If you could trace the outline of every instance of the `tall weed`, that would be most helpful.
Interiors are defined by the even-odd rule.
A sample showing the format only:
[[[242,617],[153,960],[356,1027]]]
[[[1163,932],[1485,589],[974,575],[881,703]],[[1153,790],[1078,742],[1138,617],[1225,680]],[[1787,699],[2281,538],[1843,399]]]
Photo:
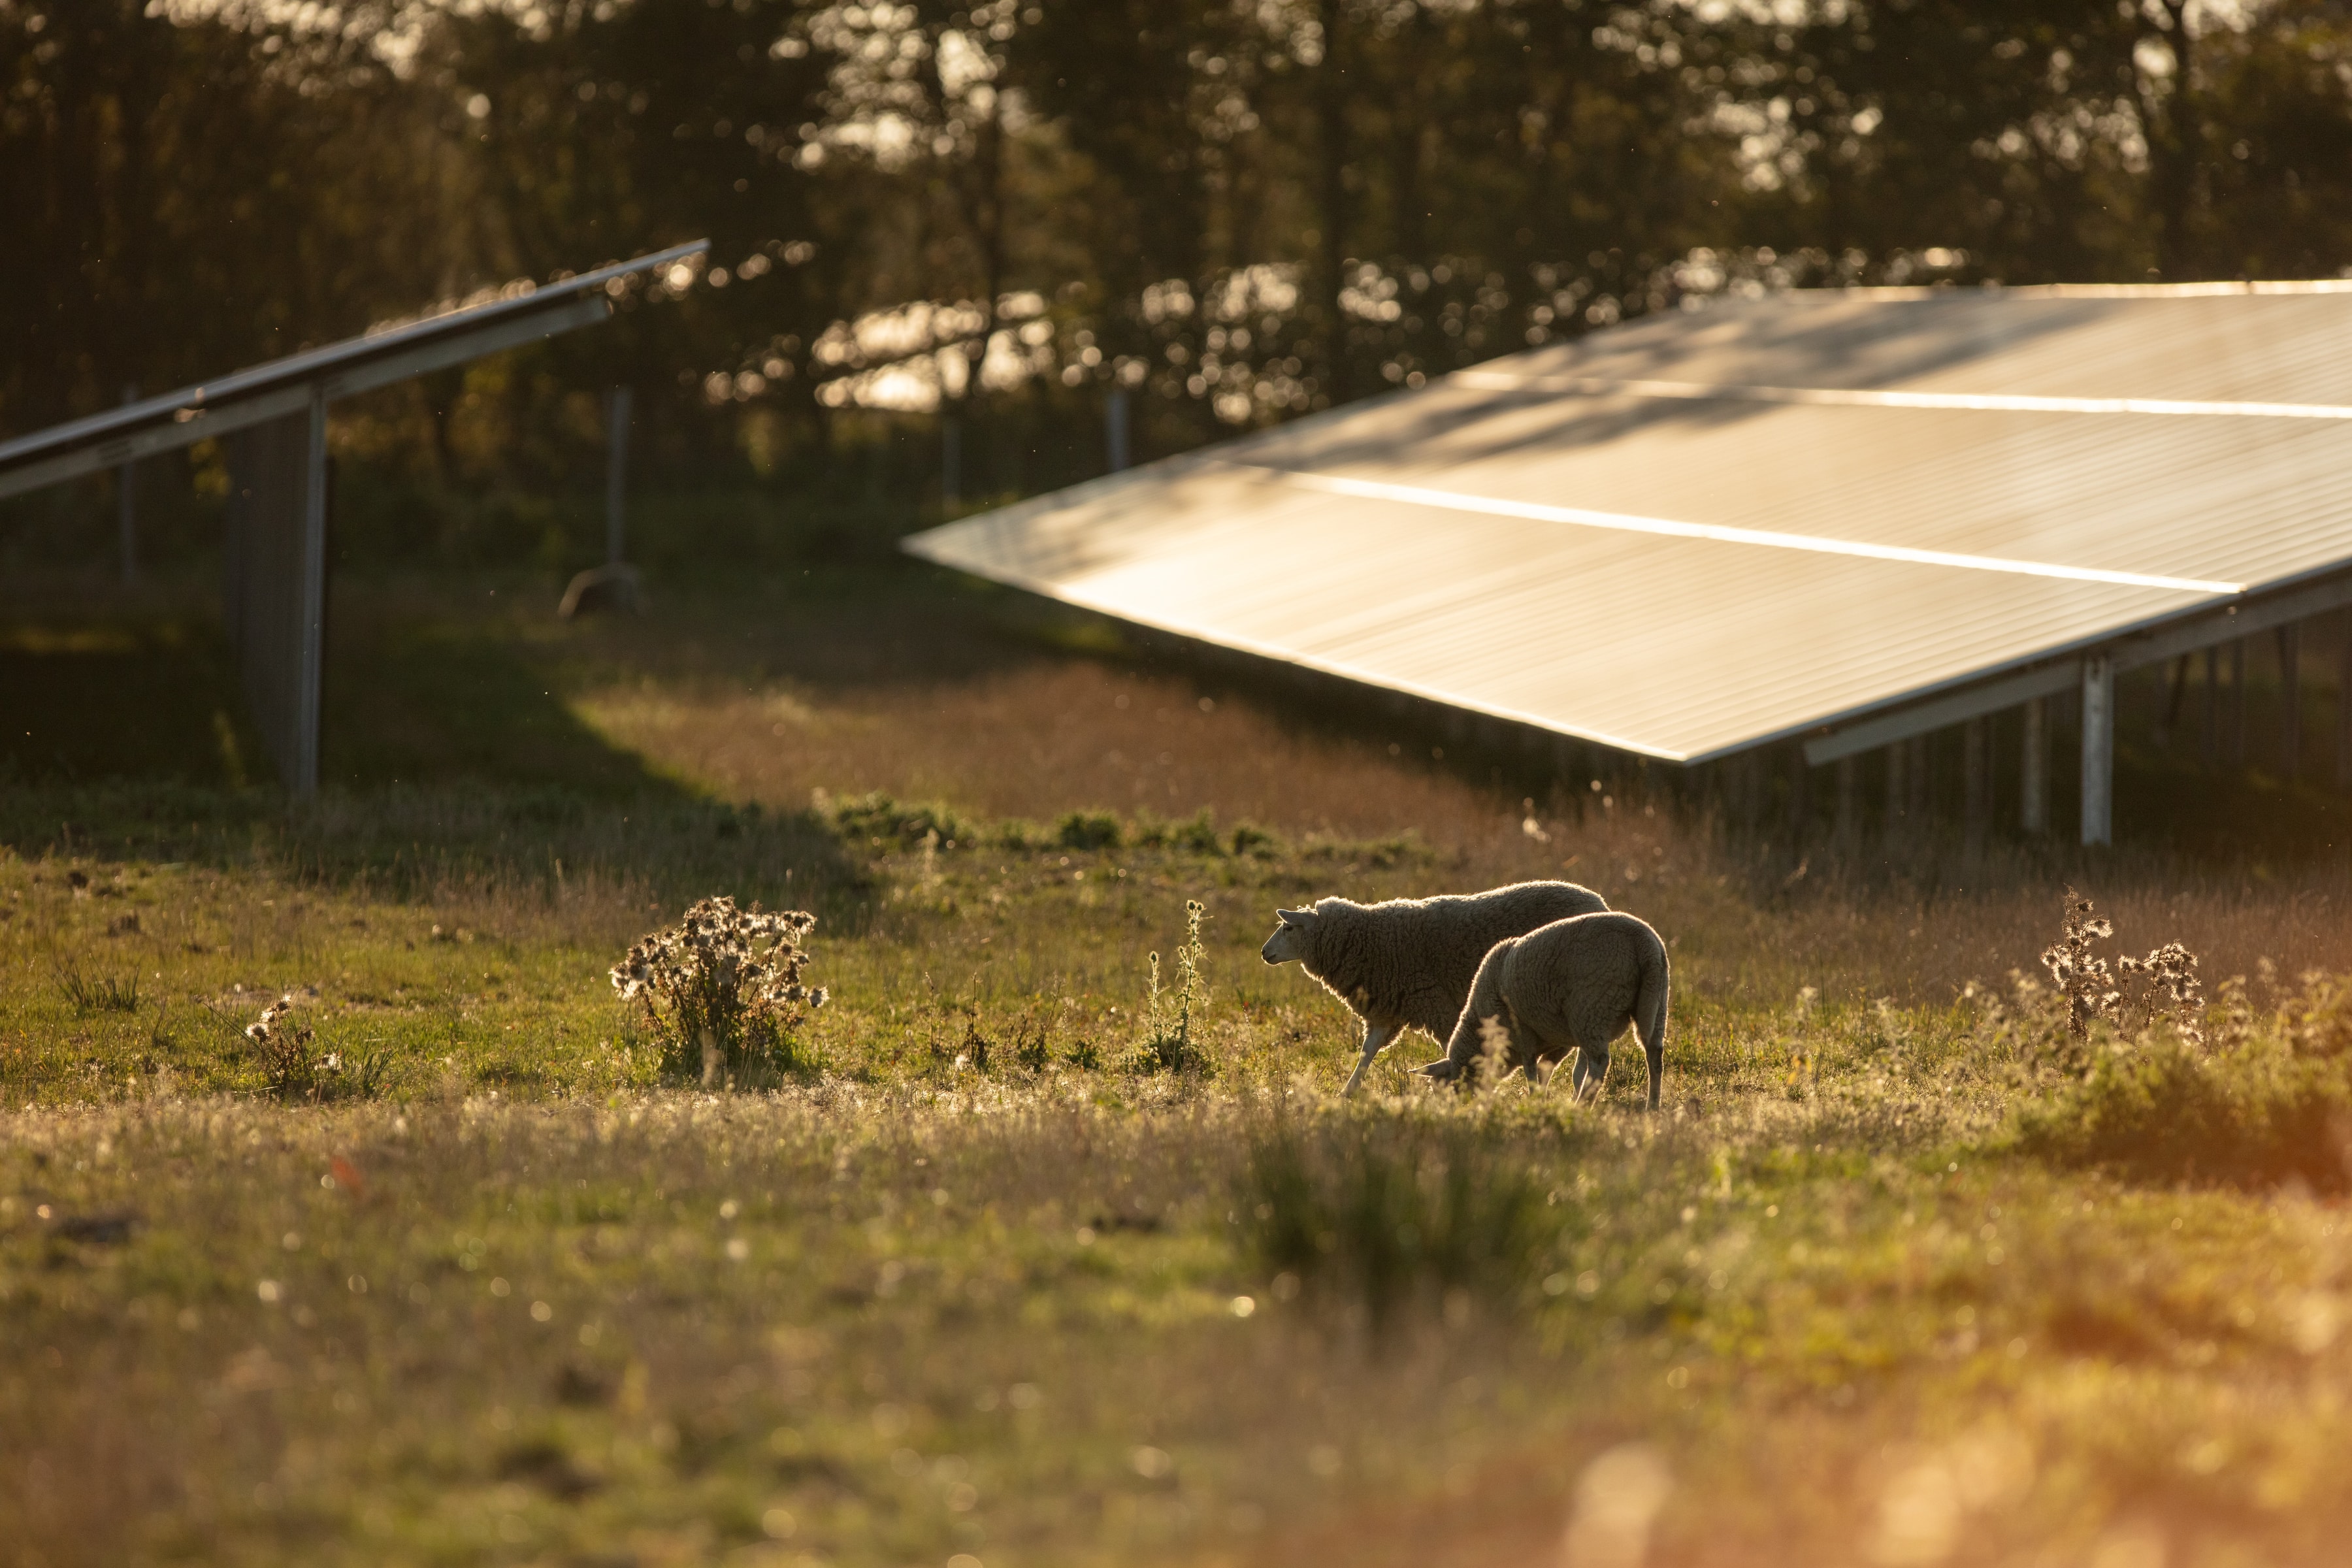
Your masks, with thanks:
[[[1160,953],[1150,953],[1145,1037],[1125,1065],[1133,1072],[1205,1072],[1212,1063],[1195,1036],[1209,1000],[1209,990],[1202,972],[1206,954],[1201,933],[1206,908],[1198,900],[1186,901],[1187,935],[1175,955],[1175,978],[1172,986],[1162,986]]]

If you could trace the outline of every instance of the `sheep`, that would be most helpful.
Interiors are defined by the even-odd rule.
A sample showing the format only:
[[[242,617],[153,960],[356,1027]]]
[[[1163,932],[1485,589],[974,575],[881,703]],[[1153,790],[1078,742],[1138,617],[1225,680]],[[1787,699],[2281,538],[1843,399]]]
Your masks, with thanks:
[[[1631,1021],[1647,1056],[1649,1110],[1659,1109],[1670,981],[1667,949],[1653,928],[1630,913],[1601,912],[1559,920],[1524,936],[1497,942],[1477,969],[1470,997],[1450,1035],[1444,1058],[1415,1070],[1435,1080],[1465,1082],[1490,1033],[1499,1031],[1507,1051],[1504,1068],[1520,1067],[1531,1082],[1547,1082],[1544,1068],[1577,1052],[1573,1083],[1578,1100],[1598,1094],[1609,1064],[1611,1044]]]
[[[1268,965],[1296,961],[1364,1021],[1360,1058],[1341,1092],[1353,1094],[1374,1058],[1406,1027],[1420,1027],[1440,1041],[1446,1038],[1468,997],[1480,963],[1496,941],[1522,934],[1564,917],[1607,910],[1605,900],[1589,889],[1561,881],[1518,883],[1480,894],[1391,900],[1367,906],[1332,896],[1306,910],[1276,910],[1281,923],[1261,950]]]

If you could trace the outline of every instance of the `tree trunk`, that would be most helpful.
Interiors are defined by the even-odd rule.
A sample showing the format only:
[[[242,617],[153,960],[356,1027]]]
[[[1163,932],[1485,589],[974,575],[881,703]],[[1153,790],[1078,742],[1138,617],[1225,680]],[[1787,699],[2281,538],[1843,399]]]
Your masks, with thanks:
[[[1322,221],[1318,271],[1328,322],[1325,350],[1325,390],[1332,405],[1345,403],[1352,395],[1348,360],[1348,316],[1340,303],[1349,214],[1346,179],[1350,150],[1347,120],[1344,0],[1318,0],[1323,36],[1323,56],[1318,71],[1317,92]]]

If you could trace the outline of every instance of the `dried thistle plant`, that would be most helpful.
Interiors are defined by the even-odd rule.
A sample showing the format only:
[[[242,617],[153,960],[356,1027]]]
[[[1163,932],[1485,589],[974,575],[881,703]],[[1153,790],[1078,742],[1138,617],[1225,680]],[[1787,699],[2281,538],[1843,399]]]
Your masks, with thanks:
[[[2198,972],[2199,959],[2178,941],[2165,943],[2142,958],[2120,957],[2116,967],[2125,975],[2137,977],[2143,984],[2138,1004],[2144,1026],[2166,1017],[2185,1041],[2200,1047],[2206,1043],[2203,1023],[2205,1002]]]
[[[663,1076],[698,1081],[705,1087],[759,1086],[803,1065],[794,1048],[794,1033],[809,1012],[826,1004],[827,991],[804,985],[802,975],[811,958],[803,942],[817,921],[810,912],[740,910],[730,897],[702,899],[688,910],[677,925],[643,937],[609,973],[622,1000],[640,1004],[660,1048]]]
[[[297,1026],[288,1020],[294,1005],[290,996],[282,996],[265,1009],[258,1020],[244,1031],[260,1062],[269,1091],[281,1099],[316,1099],[319,1094],[322,1064],[310,1054],[314,1033],[307,1026]]]
[[[2069,1029],[2077,1039],[2086,1037],[2093,1022],[2103,1019],[2114,1022],[2123,997],[2105,957],[2095,951],[2094,942],[2113,938],[2112,922],[2095,915],[2093,902],[2069,887],[2064,893],[2064,914],[2060,940],[2041,953],[2041,961],[2069,1005]]]
[[[2065,915],[2060,940],[2043,952],[2041,960],[2067,1002],[2069,1032],[2077,1042],[2087,1038],[2093,1023],[2105,1022],[2120,1033],[2136,1034],[2164,1019],[2189,1044],[2203,1046],[2205,1001],[2199,978],[2197,956],[2178,941],[2167,942],[2139,958],[2121,956],[2112,964],[2093,944],[2114,937],[2112,923],[2095,914],[2093,902],[2070,888],[2065,892]]]

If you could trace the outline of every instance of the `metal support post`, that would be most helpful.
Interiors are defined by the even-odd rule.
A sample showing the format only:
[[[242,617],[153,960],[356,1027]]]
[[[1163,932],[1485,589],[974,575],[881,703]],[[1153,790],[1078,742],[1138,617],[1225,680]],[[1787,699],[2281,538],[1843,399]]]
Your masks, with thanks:
[[[2179,722],[2190,674],[2190,656],[2183,654],[2169,666],[2162,668],[2163,702],[2154,731],[2155,743],[2159,751],[2168,751]]]
[[[1801,746],[1793,746],[1789,749],[1790,773],[1787,807],[1787,826],[1791,847],[1801,846],[1808,836],[1811,808],[1811,771]]]
[[[296,749],[288,782],[295,795],[308,797],[316,795],[320,780],[326,600],[326,539],[329,490],[327,440],[327,396],[324,384],[313,384],[309,412],[300,583],[301,616]]]
[[[2113,842],[2114,673],[2111,658],[2104,653],[2088,656],[2082,662],[2081,842],[2085,846],[2107,846]]]
[[[2339,636],[2336,704],[2336,782],[2339,789],[2352,788],[2352,611],[2347,611],[2341,618]]]
[[[1990,819],[1989,778],[1989,721],[1980,716],[1967,721],[1962,728],[1963,773],[1963,827],[1966,844],[1971,853],[1981,849],[1987,837]]]
[[[609,390],[607,406],[606,565],[615,566],[625,563],[625,504],[629,431],[632,419],[633,393],[631,388],[623,384]]]
[[[2300,689],[2299,676],[2300,626],[2294,622],[2275,628],[2281,673],[2283,707],[2282,713],[2281,749],[2283,776],[2290,784],[2299,778],[2302,749]]]
[[[2209,773],[2216,770],[2219,754],[2219,705],[2220,648],[2210,645],[2203,651],[2203,683],[2201,725],[2200,745],[2200,764]]]
[[[2233,639],[2229,646],[2229,683],[2231,690],[2226,742],[2226,761],[2231,769],[2242,769],[2246,763],[2246,656],[2245,638]]]
[[[2023,706],[2021,758],[2021,829],[2028,837],[2046,834],[2049,827],[2048,792],[2048,708],[2044,699],[2032,699]]]
[[[1123,471],[1130,466],[1129,426],[1129,402],[1128,391],[1121,387],[1115,387],[1109,392],[1105,413],[1106,447],[1108,470],[1112,472]]]
[[[1910,754],[1906,769],[1909,795],[1907,814],[1918,829],[1924,830],[1933,816],[1933,777],[1930,768],[1930,750],[1927,736],[1923,734],[1912,738],[1908,743]]]
[[[1883,829],[1884,837],[1890,845],[1899,840],[1908,801],[1906,774],[1910,751],[1908,742],[1898,741],[1885,748],[1885,794]]]
[[[1834,832],[1840,850],[1850,852],[1858,846],[1860,830],[1859,782],[1859,757],[1848,754],[1835,761]]]

